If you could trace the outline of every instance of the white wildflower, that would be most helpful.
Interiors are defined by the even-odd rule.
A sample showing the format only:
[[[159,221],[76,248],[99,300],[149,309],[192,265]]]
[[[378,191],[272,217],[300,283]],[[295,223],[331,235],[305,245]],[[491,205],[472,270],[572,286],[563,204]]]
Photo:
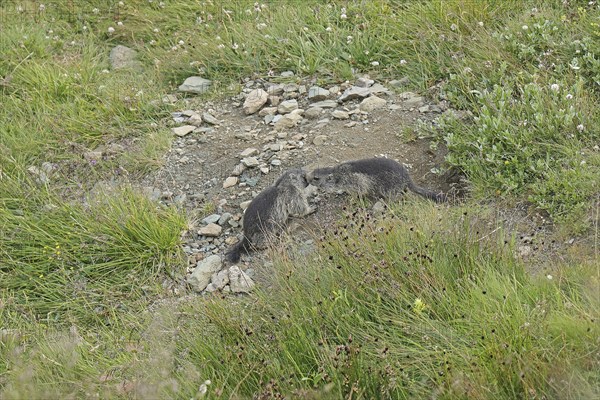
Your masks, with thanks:
[[[99,13],[99,9],[98,8],[94,8],[93,10],[92,8],[92,11],[94,14],[98,14]]]
[[[583,124],[579,124],[577,127],[577,129],[579,132],[583,132],[585,129],[584,125]]]
[[[554,277],[550,274],[549,274],[546,276],[548,280],[552,280],[553,278]]]
[[[224,44],[219,44],[217,47],[217,48],[222,49],[225,47]]]
[[[331,32],[332,30],[333,29],[329,26],[324,30],[327,32]]]
[[[119,1],[118,5],[122,7],[123,5],[124,7],[124,2],[123,1]]]
[[[265,23],[258,23],[260,24],[256,24],[258,25],[256,26],[258,30],[261,30],[267,27],[267,24]]]
[[[309,31],[309,28],[305,26],[304,28],[303,26],[303,30],[306,32]]]
[[[571,100],[573,97],[573,95],[569,93],[569,94],[566,95],[566,99],[569,100]]]
[[[399,63],[401,64],[399,65],[406,65],[407,63],[408,62],[404,59],[401,59]]]
[[[522,28],[522,30],[528,30],[529,29],[527,25],[523,25]]]
[[[178,50],[178,47],[176,46],[172,46],[171,50],[174,51]]]
[[[179,40],[178,44],[182,46],[186,43],[182,40]]]
[[[560,88],[558,84],[555,83],[550,86],[550,88],[551,90],[556,92],[559,91]]]
[[[238,44],[234,42],[232,46],[230,47],[235,50],[239,48],[239,45]]]
[[[352,42],[353,38],[350,34],[346,39],[347,39],[347,43],[350,44]]]
[[[456,31],[458,28],[458,26],[457,25],[453,23],[450,27],[450,28],[452,31]]]
[[[83,25],[82,30],[85,31],[88,29],[87,25]]]
[[[101,72],[105,74],[108,74],[109,72],[109,70],[107,69],[103,69]]]
[[[107,30],[109,34],[111,34],[115,32],[114,26],[113,28],[112,26],[107,28],[109,29]]]
[[[484,26],[484,23],[481,21],[479,21],[478,24],[481,28],[482,27]]]
[[[374,66],[378,66],[380,65],[378,61],[374,61],[370,63],[372,64],[370,65]]]
[[[44,4],[40,4],[39,7],[39,11],[42,12],[45,10],[46,6]]]
[[[347,15],[346,14],[342,14],[341,13],[340,18],[344,20],[347,19]]]
[[[123,26],[123,22],[122,21],[118,21],[117,24],[119,26]]]
[[[148,43],[151,45],[155,45],[156,43],[156,41],[154,40],[152,40]]]

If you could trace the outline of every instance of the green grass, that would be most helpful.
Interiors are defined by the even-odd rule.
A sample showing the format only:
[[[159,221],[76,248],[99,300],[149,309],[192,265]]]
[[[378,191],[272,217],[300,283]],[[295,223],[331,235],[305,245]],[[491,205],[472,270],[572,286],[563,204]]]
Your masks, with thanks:
[[[254,1],[208,2],[130,0],[122,2],[55,2],[44,5],[31,1],[0,4],[0,357],[0,398],[79,397],[199,398],[208,378],[207,397],[266,398],[279,396],[318,398],[592,398],[598,395],[598,197],[600,177],[600,112],[600,7],[586,2],[526,1],[465,1],[269,2],[255,10]],[[314,77],[321,86],[354,79],[354,73],[367,73],[379,81],[409,77],[407,88],[472,112],[474,119],[466,122],[446,116],[432,129],[434,141],[448,144],[448,163],[466,173],[475,199],[463,209],[405,203],[389,221],[340,228],[340,238],[326,236],[315,259],[277,257],[270,286],[247,298],[197,298],[160,305],[167,292],[162,285],[182,278],[185,263],[178,244],[191,216],[150,202],[126,182],[158,167],[170,145],[169,112],[187,108],[183,100],[171,107],[161,101],[190,75],[201,75],[215,82],[209,97],[222,97],[247,77],[277,80],[279,71],[293,70],[298,78]],[[524,201],[548,215],[565,238],[581,233],[585,239],[547,263],[545,274],[532,276],[514,255],[514,243],[475,201],[496,198],[495,205]],[[137,49],[143,69],[138,72],[110,70],[108,53],[118,43]],[[95,149],[111,155],[95,163],[82,155]],[[53,164],[46,182],[30,171],[44,167]],[[113,180],[120,182],[115,190],[97,190]]]

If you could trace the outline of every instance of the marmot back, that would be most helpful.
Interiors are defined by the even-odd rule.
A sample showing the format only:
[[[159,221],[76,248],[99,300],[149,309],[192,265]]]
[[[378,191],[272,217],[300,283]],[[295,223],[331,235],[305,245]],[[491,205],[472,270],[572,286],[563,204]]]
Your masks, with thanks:
[[[248,252],[256,248],[264,248],[268,243],[269,237],[274,235],[284,227],[289,217],[301,217],[309,214],[315,210],[308,204],[308,195],[306,189],[308,185],[304,171],[297,169],[287,170],[272,186],[266,188],[253,199],[244,213],[243,222],[243,238],[226,253],[226,260],[232,263],[239,261],[242,252]]]
[[[383,198],[388,199],[400,196],[408,189],[428,199],[438,202],[446,201],[446,196],[442,193],[437,193],[418,186],[414,184],[406,168],[401,164],[393,160],[384,158],[369,158],[345,162],[333,167],[318,168],[307,174],[307,181],[324,188],[329,191],[341,191],[371,198]]]

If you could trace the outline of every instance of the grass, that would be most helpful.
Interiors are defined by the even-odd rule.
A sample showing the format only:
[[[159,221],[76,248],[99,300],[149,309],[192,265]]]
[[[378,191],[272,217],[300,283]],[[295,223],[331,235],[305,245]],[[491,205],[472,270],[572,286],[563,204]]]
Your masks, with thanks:
[[[80,397],[249,398],[297,397],[328,398],[592,398],[598,395],[598,248],[573,246],[571,252],[546,262],[544,274],[532,276],[515,256],[514,239],[474,201],[498,198],[497,204],[525,201],[548,216],[565,236],[582,235],[598,245],[599,115],[596,110],[600,91],[600,10],[596,3],[540,1],[317,2],[286,3],[153,1],[134,0],[121,2],[3,2],[0,6],[0,312],[0,398]],[[433,140],[448,144],[448,163],[466,173],[475,199],[464,208],[437,208],[410,202],[395,210],[387,221],[346,221],[335,236],[325,236],[314,259],[277,257],[270,287],[248,298],[214,297],[165,302],[165,285],[184,276],[180,239],[191,218],[176,210],[155,205],[127,183],[158,167],[170,145],[169,112],[186,108],[184,99],[171,106],[161,100],[188,76],[198,74],[214,81],[212,97],[222,96],[246,77],[275,79],[284,70],[293,70],[298,77],[314,76],[320,86],[354,79],[354,73],[368,73],[377,80],[408,78],[407,88],[473,113],[469,122],[445,115],[433,129]],[[143,68],[139,72],[111,70],[107,54],[116,43],[136,48]],[[89,151],[104,151],[105,157],[96,161],[83,157]],[[97,190],[112,181],[120,182],[114,190]]]

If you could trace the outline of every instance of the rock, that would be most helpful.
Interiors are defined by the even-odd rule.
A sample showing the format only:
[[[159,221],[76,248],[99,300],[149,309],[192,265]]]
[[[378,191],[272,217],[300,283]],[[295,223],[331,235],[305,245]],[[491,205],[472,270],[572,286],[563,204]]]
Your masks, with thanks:
[[[371,95],[384,94],[391,94],[391,93],[387,88],[382,85],[378,83],[369,88]]]
[[[279,114],[287,114],[297,109],[298,109],[298,104],[297,100],[293,99],[291,100],[287,100],[280,103],[277,109],[277,110]]]
[[[224,288],[229,282],[229,270],[225,269],[222,270],[213,274],[211,278],[211,284],[214,286],[215,290],[220,290]]]
[[[275,115],[277,112],[277,107],[265,107],[259,111],[258,115],[262,117],[269,115]]]
[[[420,113],[426,113],[430,111],[430,107],[429,105],[426,105],[419,107],[418,110]]]
[[[380,201],[378,201],[373,205],[372,209],[375,215],[381,215],[385,213],[386,207],[384,203]]]
[[[255,284],[251,278],[237,266],[235,265],[229,268],[229,285],[233,293],[249,293]]]
[[[212,83],[210,80],[197,76],[193,76],[186,79],[183,84],[179,86],[178,90],[182,92],[200,94],[207,92],[209,90]]]
[[[249,200],[247,201],[242,202],[240,203],[240,207],[243,211],[244,210],[248,207],[251,202],[251,200]]]
[[[316,86],[314,86],[309,88],[308,93],[308,97],[309,101],[321,101],[326,99],[330,94],[329,90]]]
[[[275,115],[265,115],[263,120],[266,126],[267,125],[272,124],[275,119]]]
[[[118,45],[112,49],[109,56],[112,69],[118,70],[119,69],[128,69],[141,70],[142,65],[137,59],[137,52],[130,48],[122,45]]]
[[[246,157],[241,160],[241,163],[245,166],[250,168],[259,166],[259,162],[257,158],[255,157]]]
[[[219,220],[221,216],[218,214],[212,214],[202,219],[202,223],[206,225],[213,223],[215,223]]]
[[[359,98],[363,98],[368,96],[370,95],[370,91],[368,88],[353,86],[344,91],[344,92],[341,97],[340,95],[339,101],[343,101],[342,102],[351,100]]]
[[[218,119],[211,114],[207,112],[206,112],[202,114],[202,120],[209,124],[214,125],[218,125],[219,123]]]
[[[374,80],[364,77],[362,77],[358,79],[355,84],[358,87],[367,88],[374,84]]]
[[[323,145],[325,142],[327,138],[327,136],[325,135],[317,135],[313,140],[313,144],[316,145]]]
[[[266,174],[267,174],[271,171],[270,170],[268,167],[264,166],[265,167],[260,167],[260,169],[261,173]]]
[[[384,99],[380,98],[376,96],[370,96],[362,101],[359,106],[359,110],[366,112],[371,112],[376,109],[383,107],[388,102]]]
[[[285,93],[297,92],[299,88],[300,87],[296,84],[294,83],[287,83],[289,84],[285,84],[283,87]]]
[[[84,153],[83,154],[83,158],[88,161],[93,162],[97,162],[102,160],[103,152],[101,151],[89,151]],[[36,166],[31,168],[36,168],[37,170]]]
[[[187,135],[196,129],[196,127],[192,125],[183,125],[185,126],[175,127],[177,128],[172,128],[173,133],[178,136],[182,137]]]
[[[266,91],[268,92],[269,96],[281,96],[284,92],[284,88],[282,84],[273,84],[271,85],[266,87]]]
[[[350,118],[348,112],[340,110],[336,110],[331,113],[331,114],[333,118],[337,119],[341,119],[341,120]]]
[[[522,257],[526,257],[531,254],[532,250],[533,249],[529,246],[519,246],[518,249],[519,255]]]
[[[198,234],[204,236],[213,237],[217,237],[221,234],[222,230],[222,227],[214,223],[211,223],[199,229]]]
[[[231,176],[227,178],[226,178],[222,186],[225,189],[234,186],[238,183],[239,180],[237,176]]]
[[[281,164],[281,160],[277,159],[272,159],[270,163],[272,164],[270,165],[276,166],[280,166]]]
[[[240,163],[235,166],[231,174],[231,175],[236,176],[238,176],[242,174],[246,168],[246,166],[245,165]]]
[[[269,96],[268,99],[268,104],[269,104],[274,107],[276,107],[280,104],[281,100],[281,97],[277,96]]]
[[[221,269],[222,261],[220,255],[212,255],[198,262],[196,267],[187,281],[194,291],[199,292],[203,291],[209,283],[213,274]]]
[[[290,71],[285,71],[281,73],[280,76],[285,78],[292,77],[294,76],[294,72]]]
[[[334,100],[326,100],[322,101],[316,102],[310,105],[311,108],[315,107],[326,108],[333,108],[337,107],[338,103]]]
[[[254,148],[247,148],[240,153],[240,157],[244,158],[256,155],[259,153],[258,149]]]
[[[226,212],[222,214],[217,223],[222,226],[228,222],[232,217],[232,214],[227,212]]]
[[[393,80],[389,82],[389,85],[394,87],[396,88],[400,88],[409,84],[410,82],[410,81],[409,77],[404,77],[398,80]]]
[[[199,115],[193,115],[188,118],[187,123],[194,126],[198,127],[202,125],[203,121],[202,117]]]
[[[249,92],[244,102],[243,107],[244,112],[248,115],[256,113],[267,101],[268,97],[268,93],[261,89],[256,89]]]
[[[323,108],[319,107],[310,107],[305,113],[306,118],[311,119],[315,119],[319,117],[323,110]]]
[[[423,97],[417,95],[411,92],[405,92],[400,95],[400,96],[403,100],[403,104],[406,109],[417,107],[420,107],[424,105],[424,101]]]
[[[302,116],[296,113],[291,113],[285,115],[274,124],[275,128],[278,130],[289,128],[291,128],[295,126],[303,119]]]
[[[176,95],[175,95],[170,94],[163,97],[162,100],[163,103],[170,104],[175,103],[178,99]]]

